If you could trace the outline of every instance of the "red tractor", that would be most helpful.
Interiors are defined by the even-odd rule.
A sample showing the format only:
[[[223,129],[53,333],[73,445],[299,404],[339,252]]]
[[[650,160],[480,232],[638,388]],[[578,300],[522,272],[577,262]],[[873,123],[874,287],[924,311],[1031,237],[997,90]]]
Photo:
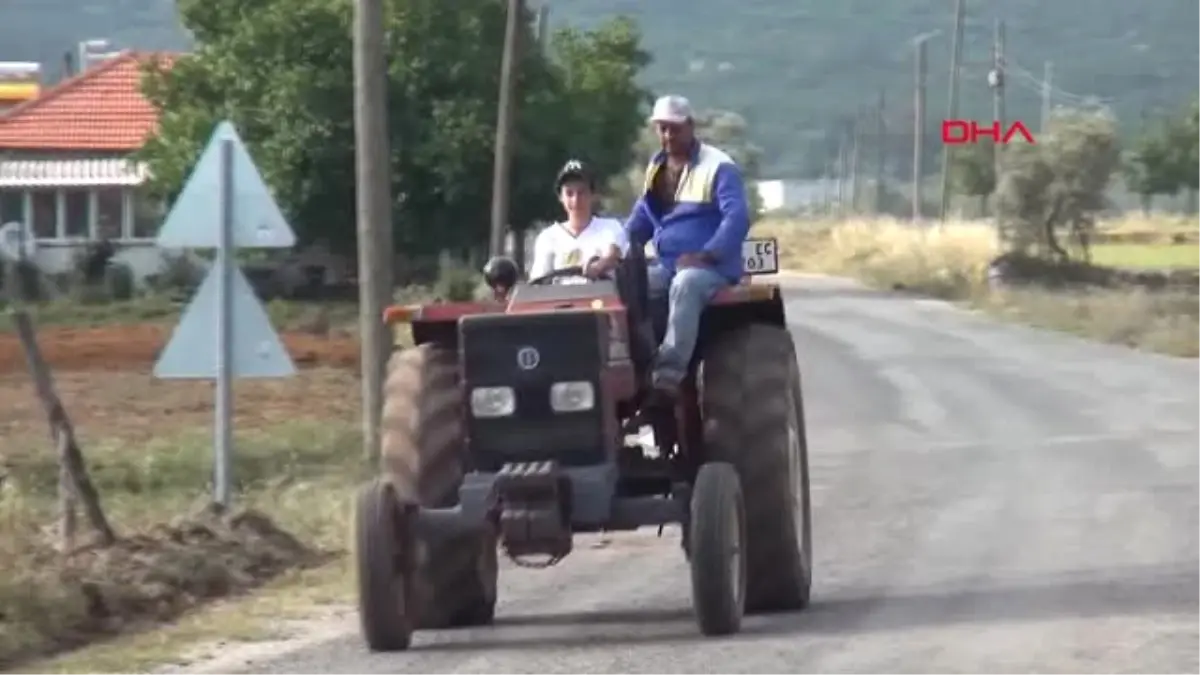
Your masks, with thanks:
[[[578,267],[515,286],[506,304],[473,302],[388,308],[385,320],[397,330],[410,327],[415,346],[395,352],[388,365],[382,432],[382,476],[364,487],[358,496],[356,519],[357,575],[362,634],[371,651],[407,650],[414,630],[485,625],[494,619],[500,549],[520,565],[550,565],[571,553],[574,533],[627,530],[678,522],[690,568],[696,620],[703,635],[737,633],[744,613],[802,609],[809,601],[812,555],[809,473],[800,374],[779,288],[769,284],[738,284],[719,293],[704,313],[692,367],[674,409],[648,405],[649,374],[667,311],[649,303],[645,255],[635,246],[610,279],[580,284],[552,284],[553,278],[582,274]],[[777,243],[771,239],[747,240],[744,249],[746,274],[775,273],[778,268]],[[647,425],[653,430],[654,443],[639,445],[628,441]]]

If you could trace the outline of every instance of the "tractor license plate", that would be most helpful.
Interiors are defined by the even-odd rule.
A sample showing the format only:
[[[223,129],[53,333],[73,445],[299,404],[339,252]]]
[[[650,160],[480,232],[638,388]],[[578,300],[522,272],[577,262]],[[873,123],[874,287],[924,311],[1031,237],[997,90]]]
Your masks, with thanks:
[[[773,238],[767,238],[755,239],[751,238],[744,241],[742,251],[744,275],[776,274],[779,270],[778,251],[777,239]]]

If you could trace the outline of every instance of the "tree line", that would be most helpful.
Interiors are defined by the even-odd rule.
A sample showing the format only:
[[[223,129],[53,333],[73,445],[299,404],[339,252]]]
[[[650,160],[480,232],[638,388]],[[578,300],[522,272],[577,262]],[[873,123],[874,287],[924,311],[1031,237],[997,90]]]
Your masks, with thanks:
[[[142,89],[160,113],[160,128],[138,155],[150,167],[153,191],[167,201],[177,194],[217,121],[233,120],[303,244],[321,242],[334,252],[353,255],[356,248],[351,0],[179,0],[180,16],[200,46],[168,67],[149,65]],[[495,126],[506,9],[501,0],[391,0],[385,8],[394,231],[397,251],[412,259],[450,252],[463,256],[486,248]],[[635,21],[617,16],[590,30],[567,27],[553,32],[543,49],[524,48],[517,91],[518,111],[511,191],[511,225],[517,230],[562,216],[552,188],[554,172],[569,158],[585,159],[610,189],[609,206],[619,207],[628,199],[620,177],[643,168],[647,154],[646,115],[654,94],[637,83],[651,59]],[[730,152],[747,160],[748,181],[756,173],[754,148],[749,144],[744,121],[728,112],[708,111],[704,116],[705,137],[716,135]],[[536,45],[532,15],[525,16],[523,45]]]
[[[1088,258],[1089,239],[1099,214],[1109,209],[1108,188],[1114,176],[1123,175],[1128,189],[1142,197],[1142,205],[1148,212],[1155,196],[1186,192],[1194,209],[1200,182],[1198,178],[1200,132],[1196,100],[1178,113],[1146,127],[1142,133],[1122,148],[1115,118],[1107,112],[1066,109],[1056,112],[1033,144],[1018,141],[1008,145],[988,143],[956,147],[950,158],[957,193],[980,199],[980,212],[987,214],[991,203],[1011,251],[1064,260],[1080,256]]]

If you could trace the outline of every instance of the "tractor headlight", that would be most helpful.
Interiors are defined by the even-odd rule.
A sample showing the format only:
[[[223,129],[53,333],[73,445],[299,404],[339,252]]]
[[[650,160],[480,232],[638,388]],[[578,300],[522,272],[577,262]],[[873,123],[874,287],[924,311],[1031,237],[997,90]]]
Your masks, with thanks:
[[[572,382],[557,382],[552,385],[550,391],[550,400],[551,408],[558,413],[587,411],[595,406],[595,397],[592,383],[585,381],[574,381]]]
[[[470,403],[472,414],[478,418],[493,418],[511,416],[515,410],[515,395],[512,387],[498,386],[496,387],[479,387],[471,390]]]

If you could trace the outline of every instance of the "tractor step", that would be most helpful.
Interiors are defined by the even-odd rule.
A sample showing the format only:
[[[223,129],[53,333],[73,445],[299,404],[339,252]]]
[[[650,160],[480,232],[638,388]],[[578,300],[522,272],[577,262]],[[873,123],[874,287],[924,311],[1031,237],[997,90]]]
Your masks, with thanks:
[[[496,477],[495,488],[500,508],[499,525],[501,539],[507,553],[512,557],[544,554],[560,559],[569,554],[572,548],[572,533],[570,525],[570,483],[554,461],[506,463]]]

